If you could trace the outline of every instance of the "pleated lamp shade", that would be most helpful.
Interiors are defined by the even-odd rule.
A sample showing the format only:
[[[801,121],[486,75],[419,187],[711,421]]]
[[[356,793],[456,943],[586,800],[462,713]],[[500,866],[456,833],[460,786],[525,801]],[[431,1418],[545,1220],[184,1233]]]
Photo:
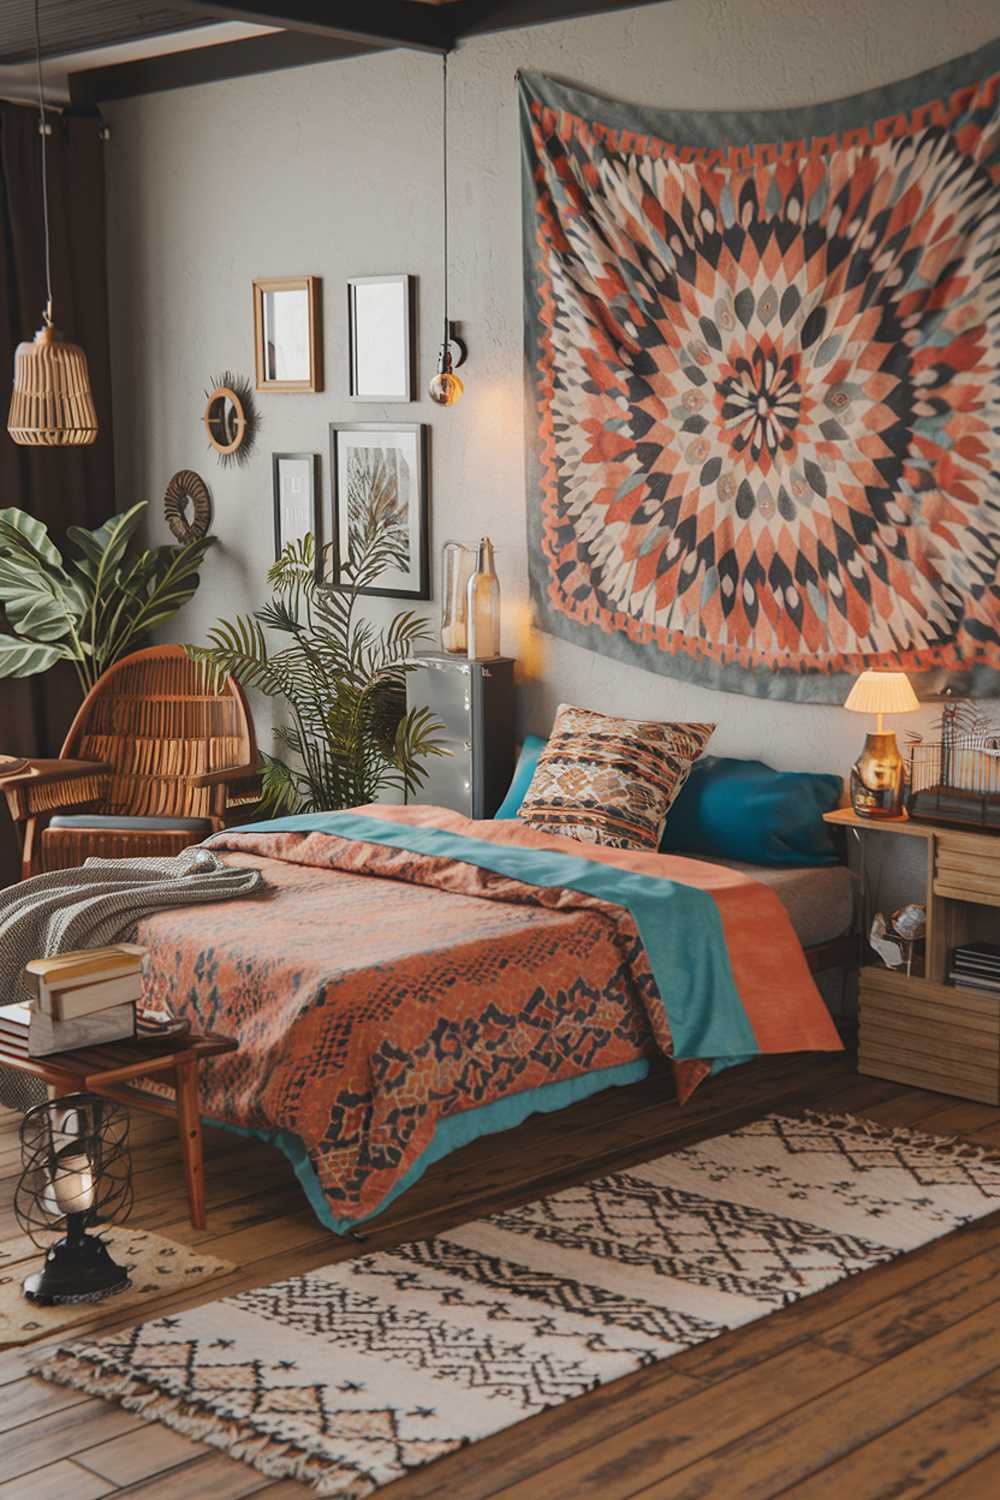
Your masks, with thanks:
[[[919,702],[905,673],[899,672],[870,670],[862,673],[853,686],[845,704],[846,709],[858,712],[881,715],[911,712],[919,708]]]
[[[98,421],[91,391],[86,355],[81,346],[62,341],[47,322],[36,334],[33,341],[20,343],[15,354],[14,387],[8,419],[8,430],[15,443],[26,446],[84,446],[94,443],[98,433]]]

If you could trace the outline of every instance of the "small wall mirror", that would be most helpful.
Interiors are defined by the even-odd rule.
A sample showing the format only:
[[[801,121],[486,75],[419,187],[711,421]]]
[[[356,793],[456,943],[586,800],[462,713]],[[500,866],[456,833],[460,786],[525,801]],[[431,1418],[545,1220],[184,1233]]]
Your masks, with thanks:
[[[352,278],[348,283],[350,395],[353,400],[369,402],[410,402],[413,397],[414,306],[412,294],[413,279],[409,274]]]
[[[250,379],[231,370],[226,370],[213,378],[206,393],[206,402],[203,419],[209,442],[223,467],[246,464],[253,454],[260,423]]]
[[[245,410],[239,397],[233,389],[225,386],[219,386],[210,392],[204,414],[204,420],[210,444],[221,455],[233,455],[238,451],[245,437],[247,423]]]
[[[254,310],[257,390],[270,392],[314,392],[322,390],[322,345],[320,325],[319,277],[299,277],[259,279],[254,282]]]

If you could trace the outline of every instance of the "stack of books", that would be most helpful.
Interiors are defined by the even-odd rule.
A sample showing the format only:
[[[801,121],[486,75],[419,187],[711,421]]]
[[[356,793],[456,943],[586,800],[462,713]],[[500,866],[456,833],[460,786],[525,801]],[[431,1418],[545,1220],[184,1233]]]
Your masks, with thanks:
[[[136,1028],[136,1006],[142,991],[142,966],[146,950],[137,944],[121,943],[98,949],[78,950],[28,962],[25,969],[26,985],[32,996],[29,1024],[29,1053],[38,1056],[134,1037]]]
[[[1000,944],[982,941],[969,943],[957,947],[952,951],[949,979],[959,988],[1000,994]]]

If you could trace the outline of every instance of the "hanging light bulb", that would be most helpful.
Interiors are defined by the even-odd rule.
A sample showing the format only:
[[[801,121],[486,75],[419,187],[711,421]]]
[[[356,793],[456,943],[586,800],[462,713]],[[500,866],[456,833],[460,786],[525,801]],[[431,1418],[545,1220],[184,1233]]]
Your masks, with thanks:
[[[42,74],[39,17],[39,0],[34,0],[35,53],[38,94],[47,301],[42,325],[31,342],[20,342],[15,353],[13,394],[8,419],[8,430],[14,442],[24,446],[82,446],[92,444],[98,435],[98,422],[90,385],[86,355],[81,346],[61,340],[53,324],[46,146],[48,135]]]
[[[449,270],[448,227],[448,122],[447,53],[443,57],[443,197],[444,211],[443,234],[444,274],[444,336],[438,358],[437,370],[428,387],[428,394],[435,403],[446,407],[455,405],[464,394],[464,383],[455,372],[455,367],[464,363],[467,356],[466,345],[456,335],[454,326],[449,320],[448,276]]]
[[[449,406],[456,404],[464,392],[464,383],[454,370],[455,364],[462,365],[466,356],[465,344],[455,335],[453,326],[448,324],[446,330],[446,341],[442,344],[438,359],[437,372],[429,384],[428,391],[430,398],[440,405]],[[457,359],[453,353],[453,349],[457,351]]]

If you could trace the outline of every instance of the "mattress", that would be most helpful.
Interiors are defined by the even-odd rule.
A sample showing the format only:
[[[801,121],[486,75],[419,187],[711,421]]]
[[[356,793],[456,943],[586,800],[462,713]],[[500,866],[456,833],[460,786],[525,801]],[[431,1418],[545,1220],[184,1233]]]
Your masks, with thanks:
[[[842,865],[805,868],[776,868],[726,860],[712,860],[761,882],[774,890],[788,914],[796,934],[803,948],[810,948],[843,936],[851,930],[854,911],[854,880],[848,868]]]

